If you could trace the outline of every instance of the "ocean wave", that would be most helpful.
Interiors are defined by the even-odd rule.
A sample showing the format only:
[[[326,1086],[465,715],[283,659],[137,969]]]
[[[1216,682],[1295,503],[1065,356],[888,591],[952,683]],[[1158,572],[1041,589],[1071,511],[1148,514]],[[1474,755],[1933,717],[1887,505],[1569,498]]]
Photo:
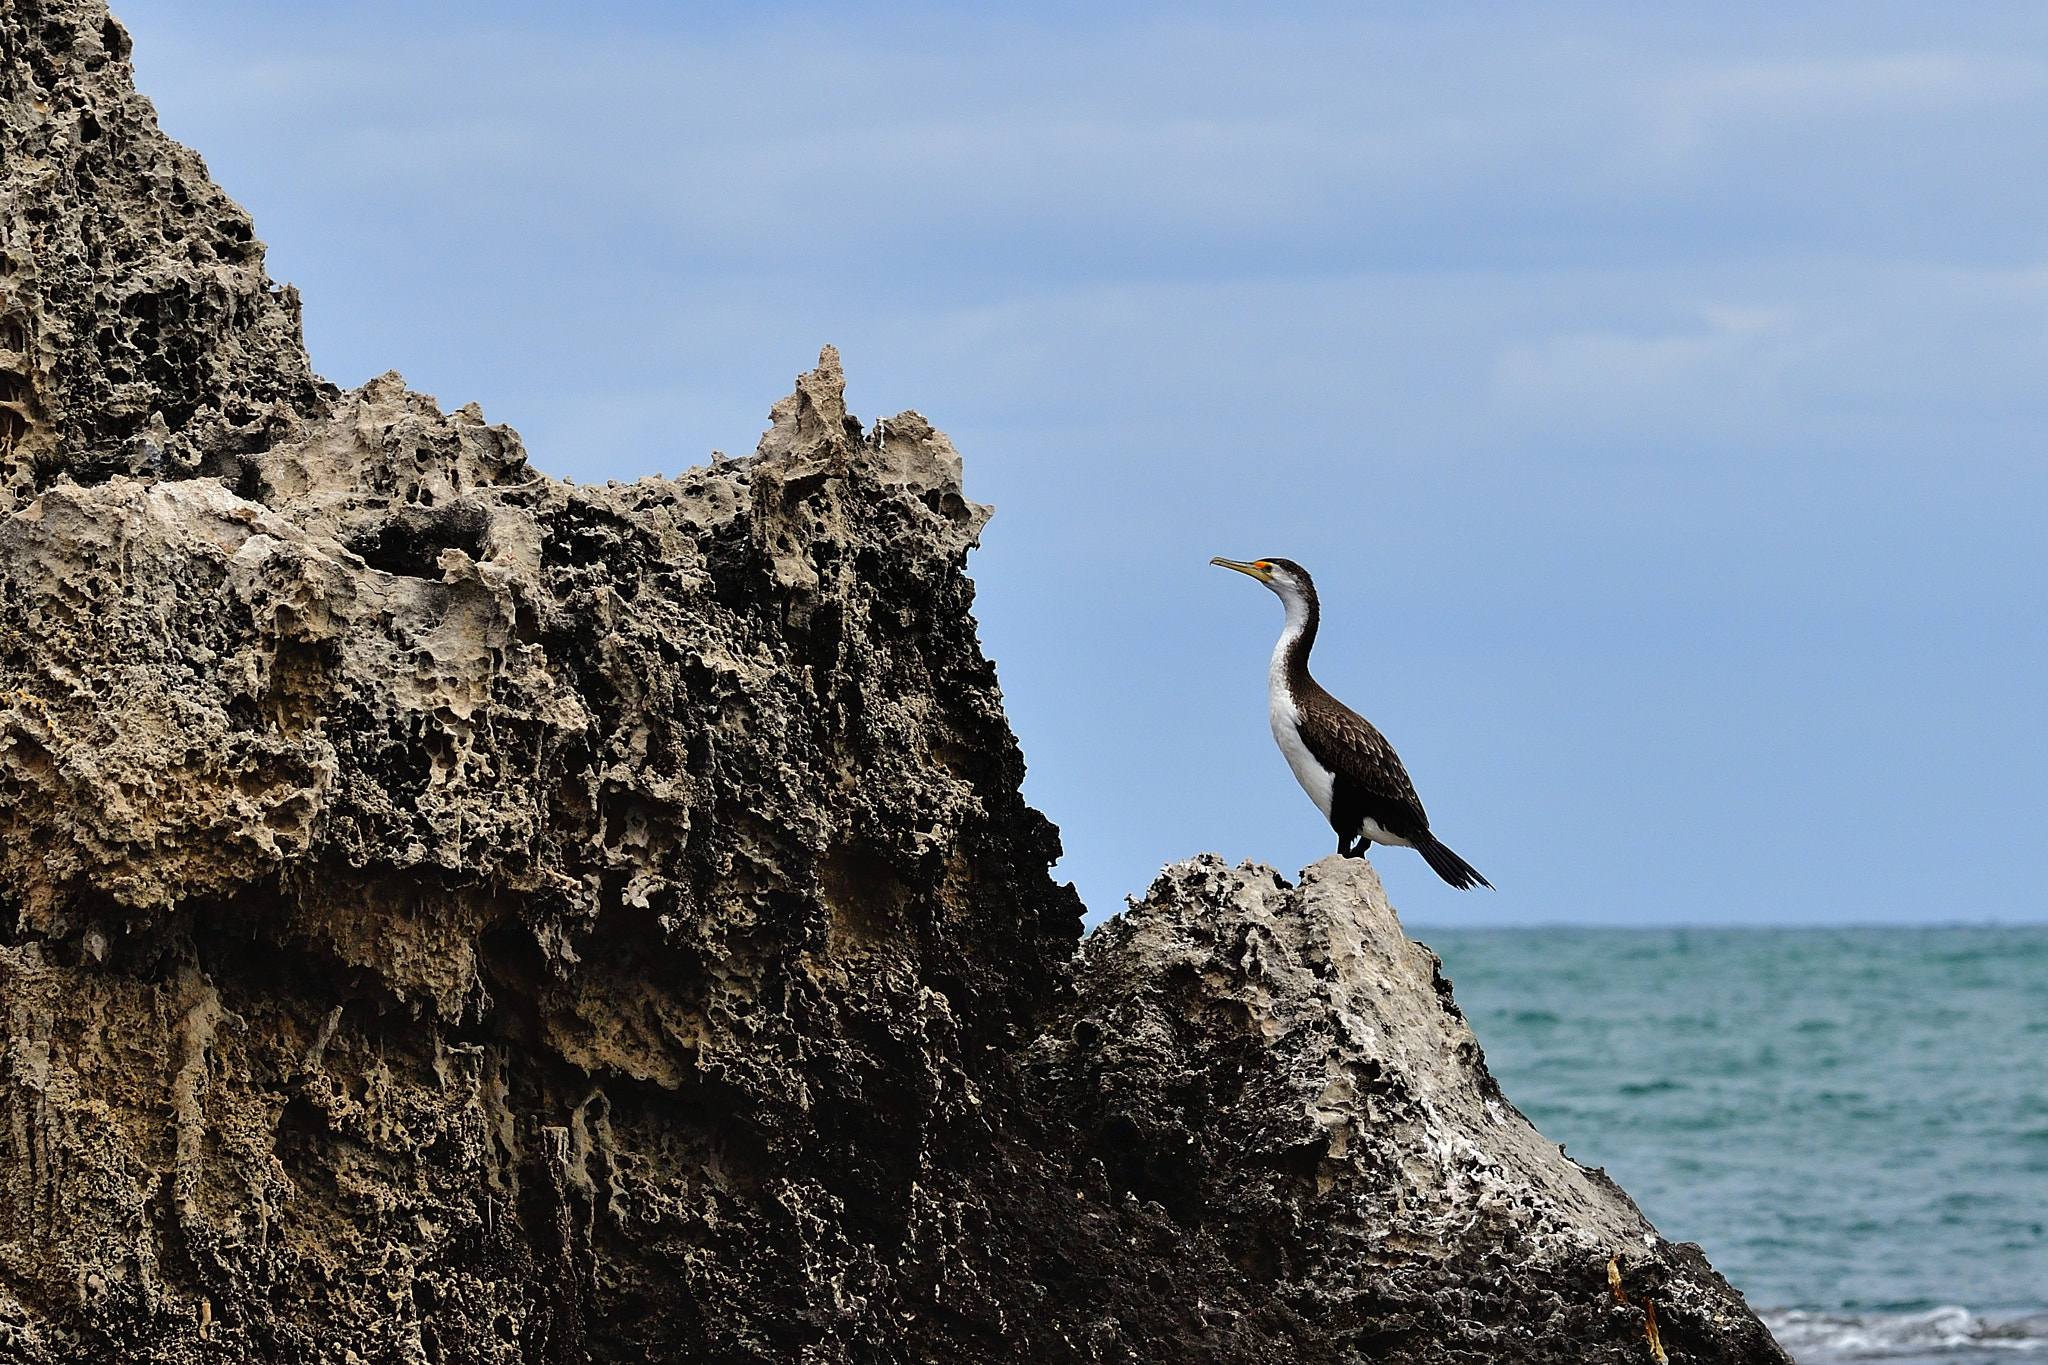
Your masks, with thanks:
[[[2005,1357],[2008,1352],[2048,1352],[2048,1313],[1975,1313],[1959,1306],[1945,1306],[1919,1313],[1861,1313],[1772,1310],[1759,1314],[1781,1345],[1803,1365],[1866,1360],[1946,1362],[1950,1365]]]

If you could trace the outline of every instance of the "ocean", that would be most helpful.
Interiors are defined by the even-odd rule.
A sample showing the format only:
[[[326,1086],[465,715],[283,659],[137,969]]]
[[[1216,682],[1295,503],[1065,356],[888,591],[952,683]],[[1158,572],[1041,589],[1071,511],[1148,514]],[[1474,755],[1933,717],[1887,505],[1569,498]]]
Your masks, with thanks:
[[[1670,1240],[1698,1242],[1802,1365],[1869,1360],[1970,1365],[2048,1357],[2048,926],[1895,929],[1411,931],[1438,952],[1505,1092],[1540,1129],[1587,1166],[1605,1166]]]

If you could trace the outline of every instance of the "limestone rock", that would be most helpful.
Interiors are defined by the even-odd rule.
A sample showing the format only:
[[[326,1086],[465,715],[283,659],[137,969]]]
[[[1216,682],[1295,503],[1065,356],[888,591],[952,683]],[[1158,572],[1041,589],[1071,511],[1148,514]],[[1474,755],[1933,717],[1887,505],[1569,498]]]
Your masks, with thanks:
[[[1264,866],[1229,867],[1212,854],[1166,869],[1144,900],[1085,940],[1061,1024],[1037,1041],[1031,1059],[1118,1195],[1193,1230],[1274,1305],[1308,1326],[1295,1334],[1372,1360],[1647,1360],[1643,1297],[1654,1303],[1663,1344],[1674,1360],[1782,1360],[1750,1311],[1692,1247],[1666,1244],[1623,1191],[1543,1138],[1501,1093],[1431,951],[1407,939],[1368,862],[1331,857],[1306,870],[1297,888]],[[1617,1301],[1607,1286],[1611,1258],[1630,1304]]]
[[[0,0],[0,1015],[0,1361],[58,1362],[1647,1360],[1640,1318],[1609,1297],[1606,1258],[1659,1303],[1676,1360],[1782,1360],[1697,1252],[1662,1244],[1620,1192],[1554,1153],[1497,1094],[1425,951],[1406,943],[1363,865],[1314,868],[1301,889],[1204,859],[1168,872],[1146,903],[1081,944],[1078,900],[1050,877],[1058,835],[1021,797],[1023,762],[975,634],[965,560],[984,523],[948,439],[913,411],[865,427],[846,412],[836,353],[798,380],[753,456],[620,486],[576,487],[535,471],[514,432],[380,378],[346,395],[312,376],[291,295],[268,282],[250,226],[131,89],[126,36],[98,0]]]
[[[0,9],[0,515],[12,510],[64,473],[87,479],[195,470],[262,439],[262,424],[272,412],[317,414],[335,391],[313,375],[303,347],[298,296],[269,282],[250,218],[211,181],[199,156],[160,133],[151,104],[134,90],[129,36],[102,4],[8,0]]]

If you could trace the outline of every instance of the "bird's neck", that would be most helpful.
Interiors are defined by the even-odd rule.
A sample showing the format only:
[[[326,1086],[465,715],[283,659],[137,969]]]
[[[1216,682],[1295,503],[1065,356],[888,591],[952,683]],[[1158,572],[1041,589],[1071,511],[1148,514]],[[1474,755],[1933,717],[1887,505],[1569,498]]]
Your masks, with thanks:
[[[1277,693],[1284,690],[1291,694],[1298,684],[1309,680],[1308,663],[1319,625],[1319,612],[1315,600],[1289,596],[1283,599],[1286,609],[1285,625],[1273,652],[1269,670],[1269,687]]]

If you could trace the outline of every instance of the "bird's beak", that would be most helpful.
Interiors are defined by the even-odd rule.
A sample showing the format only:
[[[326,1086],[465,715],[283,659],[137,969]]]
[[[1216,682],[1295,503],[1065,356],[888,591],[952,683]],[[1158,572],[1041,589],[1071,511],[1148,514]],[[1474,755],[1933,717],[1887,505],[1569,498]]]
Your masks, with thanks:
[[[1270,571],[1255,564],[1235,561],[1220,557],[1212,557],[1210,564],[1234,570],[1251,576],[1263,583],[1270,582],[1272,576]]]

